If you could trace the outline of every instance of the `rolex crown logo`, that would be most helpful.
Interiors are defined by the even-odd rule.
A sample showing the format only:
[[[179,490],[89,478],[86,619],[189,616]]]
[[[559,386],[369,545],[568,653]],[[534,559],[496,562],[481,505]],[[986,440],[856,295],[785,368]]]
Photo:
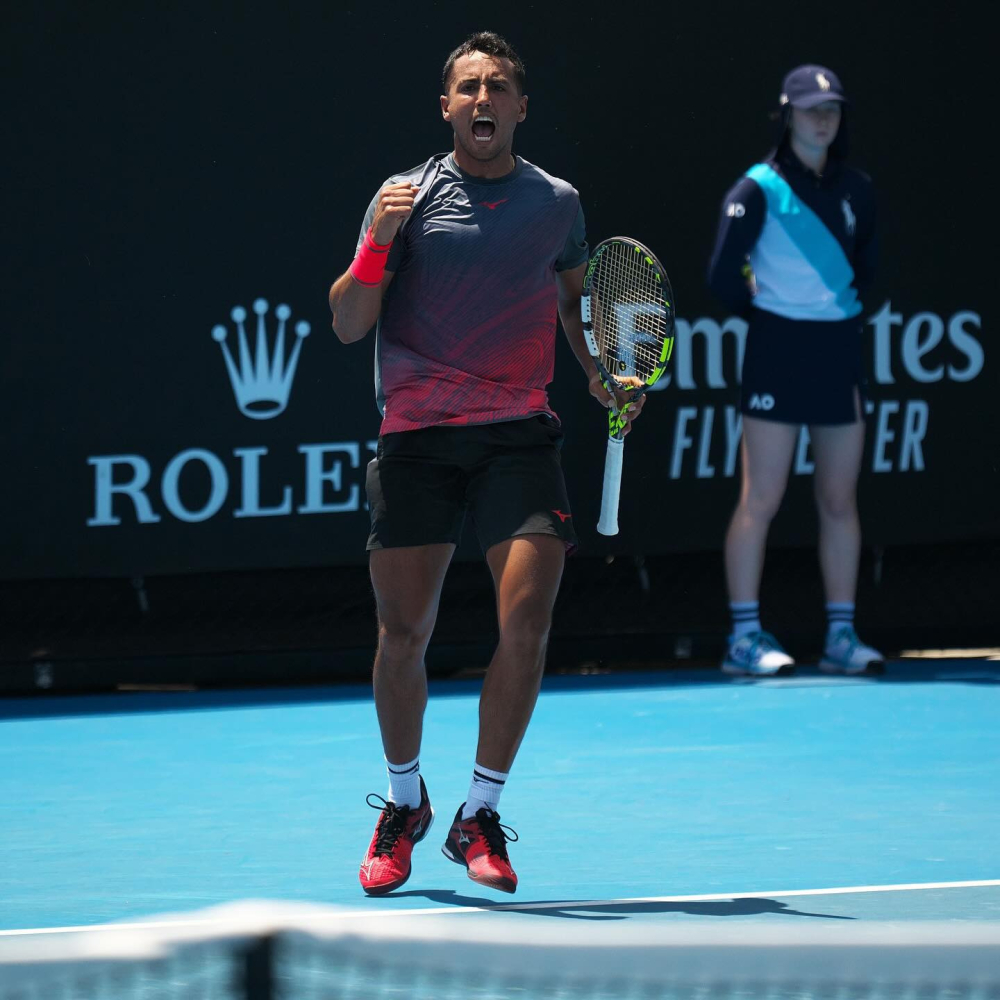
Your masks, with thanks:
[[[269,306],[266,300],[259,298],[253,304],[253,310],[257,317],[255,347],[252,354],[245,326],[247,311],[242,305],[232,308],[231,317],[237,328],[239,364],[235,361],[227,341],[228,330],[220,324],[212,328],[212,336],[221,346],[230,380],[240,412],[253,419],[270,419],[282,413],[287,405],[303,340],[310,332],[310,324],[302,319],[294,325],[295,341],[287,361],[285,357],[286,325],[291,315],[291,308],[285,304],[278,305],[275,310],[278,323],[273,349],[269,354],[265,319]]]

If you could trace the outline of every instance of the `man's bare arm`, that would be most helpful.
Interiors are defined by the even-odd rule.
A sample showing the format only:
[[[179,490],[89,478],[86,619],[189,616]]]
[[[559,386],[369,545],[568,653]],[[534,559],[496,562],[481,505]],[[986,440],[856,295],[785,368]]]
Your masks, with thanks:
[[[612,396],[604,387],[595,363],[588,350],[583,331],[580,302],[583,290],[584,278],[588,266],[585,262],[577,268],[557,273],[559,317],[570,346],[588,378],[588,387],[591,394],[605,407],[610,406]],[[645,402],[645,394],[634,403],[626,416],[629,422],[637,416]],[[627,397],[623,394],[616,400],[619,407],[626,401]],[[631,428],[626,423],[625,434]]]
[[[377,321],[385,292],[393,277],[393,273],[387,271],[379,285],[364,285],[355,280],[348,268],[331,286],[329,297],[334,332],[343,343],[353,343],[363,338]],[[408,182],[385,186],[379,195],[371,228],[373,241],[381,246],[389,245],[395,238],[402,224],[411,212],[418,189]]]
[[[349,271],[345,271],[332,285],[329,294],[329,302],[332,315],[332,326],[337,337],[345,344],[363,339],[376,322],[380,314],[383,296],[393,277],[393,272],[386,272],[380,285],[363,286],[353,278]]]

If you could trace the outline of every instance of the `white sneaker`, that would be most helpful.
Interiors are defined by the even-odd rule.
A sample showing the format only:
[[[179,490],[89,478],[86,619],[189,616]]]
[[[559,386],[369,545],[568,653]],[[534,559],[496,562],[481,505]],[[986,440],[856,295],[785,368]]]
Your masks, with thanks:
[[[824,672],[852,675],[880,673],[884,672],[884,656],[873,648],[862,643],[851,625],[844,625],[835,631],[828,639],[819,667]]]
[[[724,672],[738,675],[761,676],[772,676],[792,673],[795,662],[783,649],[772,634],[762,631],[756,631],[745,634],[731,642],[721,668]]]

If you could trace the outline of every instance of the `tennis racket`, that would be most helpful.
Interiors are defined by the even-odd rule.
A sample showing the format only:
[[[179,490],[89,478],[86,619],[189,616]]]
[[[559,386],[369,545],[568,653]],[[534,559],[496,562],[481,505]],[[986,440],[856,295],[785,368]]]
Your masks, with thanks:
[[[626,237],[614,237],[600,243],[594,250],[585,277],[581,305],[583,328],[588,349],[596,364],[604,386],[614,396],[615,390],[626,395],[626,400],[619,410],[613,402],[609,410],[609,434],[605,466],[601,510],[597,530],[604,535],[618,534],[618,512],[623,463],[624,431],[629,409],[663,375],[674,344],[675,312],[672,289],[665,271],[654,253],[639,242]]]

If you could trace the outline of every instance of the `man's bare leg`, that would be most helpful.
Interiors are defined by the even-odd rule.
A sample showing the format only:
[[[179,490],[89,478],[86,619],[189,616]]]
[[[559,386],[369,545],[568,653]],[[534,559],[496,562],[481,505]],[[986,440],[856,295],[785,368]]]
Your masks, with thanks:
[[[565,545],[561,539],[545,535],[522,535],[493,546],[487,553],[487,561],[494,579],[500,638],[484,680],[480,701],[480,725],[476,762],[496,771],[509,771],[524,735],[536,702],[544,669],[545,656],[552,615],[565,561]]]
[[[540,687],[552,614],[565,560],[564,541],[547,535],[523,535],[490,547],[486,558],[495,582],[500,639],[483,683],[480,701],[480,723],[476,762],[468,798],[456,816],[442,850],[448,858],[466,866],[469,877],[479,884],[511,894],[518,885],[505,845],[510,831],[502,826],[495,806],[532,714]]]
[[[427,700],[427,681],[424,657],[435,625],[444,578],[455,550],[452,544],[429,545],[375,550],[370,555],[370,571],[377,605],[379,634],[373,674],[374,697],[385,754],[389,761],[410,761],[419,755],[422,732],[422,722]]]

